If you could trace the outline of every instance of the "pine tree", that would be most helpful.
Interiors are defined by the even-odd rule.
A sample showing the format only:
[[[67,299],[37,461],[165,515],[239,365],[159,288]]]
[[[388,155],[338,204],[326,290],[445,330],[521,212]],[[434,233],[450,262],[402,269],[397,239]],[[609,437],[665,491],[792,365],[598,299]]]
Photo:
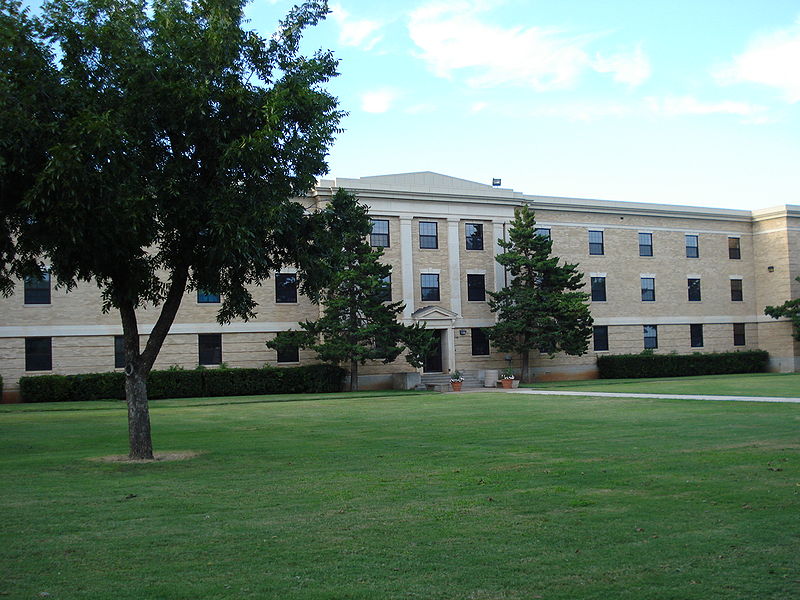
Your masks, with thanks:
[[[765,309],[765,314],[776,319],[783,317],[789,318],[793,325],[793,338],[800,341],[800,298],[788,300],[780,306],[767,306]],[[800,282],[800,277],[796,277],[796,281]]]
[[[522,357],[522,381],[530,382],[529,353],[533,349],[552,357],[559,352],[574,355],[582,355],[587,351],[593,323],[587,303],[588,294],[578,291],[583,285],[583,274],[577,270],[577,264],[558,264],[560,259],[552,255],[552,242],[547,236],[537,235],[534,212],[526,205],[515,210],[515,217],[510,226],[508,241],[501,240],[497,243],[506,251],[495,258],[507,271],[510,277],[508,286],[495,293],[490,292],[489,308],[498,315],[498,323],[488,331],[491,342],[501,351],[519,353]]]

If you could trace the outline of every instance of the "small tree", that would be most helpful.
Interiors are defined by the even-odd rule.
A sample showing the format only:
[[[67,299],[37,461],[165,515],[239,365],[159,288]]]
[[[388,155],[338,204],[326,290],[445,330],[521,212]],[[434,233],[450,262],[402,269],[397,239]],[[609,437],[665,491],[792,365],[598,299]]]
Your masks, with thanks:
[[[560,258],[552,256],[552,242],[548,237],[537,235],[534,213],[527,205],[515,210],[515,216],[510,225],[508,241],[501,240],[497,243],[506,251],[495,258],[506,269],[511,278],[509,285],[497,292],[490,292],[489,306],[498,316],[498,323],[488,330],[490,339],[500,351],[520,353],[522,357],[522,381],[530,382],[529,351],[536,349],[552,358],[558,351],[573,355],[582,355],[587,351],[593,323],[587,304],[588,294],[578,291],[583,286],[582,275],[575,264],[558,265]]]
[[[778,306],[768,306],[764,309],[766,315],[776,319],[783,317],[789,318],[793,325],[793,338],[800,341],[800,298],[789,300]],[[800,282],[800,277],[796,277],[796,281]]]
[[[322,290],[318,300],[322,303],[321,316],[318,320],[300,323],[301,330],[281,332],[265,345],[274,349],[296,347],[312,349],[321,361],[349,364],[351,391],[358,391],[358,369],[369,360],[379,360],[386,364],[393,361],[407,348],[406,361],[419,368],[432,343],[432,335],[421,325],[405,326],[396,319],[404,307],[403,302],[389,302],[391,266],[381,264],[382,249],[373,250],[368,241],[371,225],[366,206],[359,204],[355,195],[339,188],[322,215],[327,226],[324,235],[329,238],[322,246],[337,249],[329,256],[329,265],[332,275],[330,281]]]
[[[153,458],[146,381],[187,290],[196,289],[223,295],[218,321],[252,317],[256,306],[249,288],[285,263],[299,265],[308,294],[326,271],[310,267],[324,250],[313,242],[316,223],[293,198],[304,195],[327,169],[325,156],[341,117],[334,98],[321,87],[336,74],[336,61],[328,51],[305,57],[299,50],[303,30],[323,19],[328,9],[324,0],[310,0],[293,9],[269,40],[242,28],[244,0],[216,0],[205,2],[126,0],[53,0],[44,6],[42,19],[30,17],[17,0],[0,0],[0,292],[11,294],[14,278],[38,277],[45,261],[56,284],[69,289],[81,281],[98,284],[106,310],[119,309],[124,339],[130,458]],[[143,349],[140,344],[137,309],[150,305],[154,322]]]

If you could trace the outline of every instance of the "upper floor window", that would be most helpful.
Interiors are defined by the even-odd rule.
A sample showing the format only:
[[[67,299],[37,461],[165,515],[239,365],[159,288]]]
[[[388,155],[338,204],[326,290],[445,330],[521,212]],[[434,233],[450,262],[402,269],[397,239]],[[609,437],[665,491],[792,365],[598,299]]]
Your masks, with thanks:
[[[488,337],[482,328],[471,328],[472,354],[474,356],[484,356],[490,354],[490,346]]]
[[[652,233],[638,233],[639,245],[639,256],[653,256],[653,244]]]
[[[685,243],[686,257],[691,258],[699,258],[699,236],[694,234],[687,234],[685,237]]]
[[[695,348],[704,346],[703,333],[703,324],[690,324],[690,343],[691,347]]]
[[[421,249],[438,249],[438,226],[436,222],[431,222],[421,221],[419,224],[419,241]]]
[[[467,299],[470,301],[485,301],[485,275],[481,274],[467,274]]]
[[[118,335],[120,336],[114,336],[114,368],[125,368],[125,357],[124,336]]]
[[[604,255],[604,240],[603,231],[591,230],[588,232],[589,248],[589,255]]]
[[[391,275],[386,275],[388,276],[382,278],[381,281],[382,282],[381,291],[380,295],[383,302],[392,302]]]
[[[202,290],[197,290],[197,303],[220,303],[220,295],[206,292]]]
[[[30,338],[25,338],[25,371],[48,371],[52,370],[52,337],[32,337]]]
[[[425,274],[421,274],[421,301],[440,301],[439,274]]]
[[[483,225],[474,223],[466,223],[465,226],[466,250],[484,250],[483,229]]]
[[[731,301],[743,301],[743,284],[742,279],[731,279],[730,281]]]
[[[200,365],[218,365],[222,363],[222,338],[221,334],[198,334],[198,359]]]
[[[51,304],[51,295],[50,274],[47,270],[43,270],[40,277],[26,277],[24,280],[24,304]]]
[[[687,278],[688,296],[688,301],[701,301],[701,280],[698,278]]]
[[[658,333],[656,325],[643,325],[643,341],[644,349],[654,349],[658,348]]]
[[[594,351],[605,351],[609,350],[608,331],[608,326],[593,326],[593,347]]]
[[[733,346],[743,346],[746,344],[745,329],[745,323],[734,323],[733,326]]]
[[[371,219],[372,225],[372,231],[370,235],[370,245],[373,247],[390,247],[389,225],[389,221],[380,219]]]
[[[536,228],[535,231],[535,235],[549,239],[551,239],[551,232],[550,228]]]
[[[740,238],[736,237],[728,237],[728,241],[729,259],[740,259],[741,255]]]
[[[641,297],[642,301],[655,301],[655,279],[648,277],[641,277]]]
[[[275,275],[276,297],[276,303],[297,303],[297,278],[295,273],[278,273]]]
[[[606,278],[603,276],[591,276],[591,301],[606,301]]]

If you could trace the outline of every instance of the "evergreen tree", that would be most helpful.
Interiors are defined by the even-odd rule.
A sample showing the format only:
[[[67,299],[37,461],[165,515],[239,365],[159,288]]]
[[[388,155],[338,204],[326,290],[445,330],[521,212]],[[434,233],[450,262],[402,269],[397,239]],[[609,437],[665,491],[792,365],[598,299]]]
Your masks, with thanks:
[[[322,290],[318,299],[323,304],[319,320],[300,322],[301,330],[282,332],[266,344],[273,349],[296,347],[312,349],[321,361],[349,364],[351,392],[358,390],[358,368],[369,360],[379,360],[386,364],[394,361],[404,350],[408,350],[406,360],[414,366],[420,367],[432,342],[432,335],[421,325],[405,326],[396,319],[404,307],[403,302],[389,302],[391,266],[381,264],[382,249],[373,249],[367,240],[372,227],[366,206],[359,204],[355,196],[340,188],[322,214],[327,226],[323,235],[330,237],[322,246],[336,249],[329,258],[328,265],[332,273],[330,281]]]
[[[549,237],[537,235],[534,212],[526,205],[515,210],[515,216],[510,225],[508,241],[502,240],[497,243],[505,250],[495,258],[506,270],[510,278],[508,286],[495,293],[490,292],[489,306],[497,315],[498,323],[488,331],[491,342],[501,351],[520,353],[522,358],[522,381],[530,381],[529,352],[535,350],[553,357],[558,351],[573,355],[582,355],[587,351],[593,323],[587,304],[588,294],[581,292],[583,274],[578,271],[576,264],[558,264],[560,259],[552,255],[552,242]]]
[[[793,338],[800,341],[800,298],[786,301],[784,304],[777,306],[767,306],[765,309],[765,314],[776,319],[783,317],[787,317],[792,321],[793,327]],[[796,281],[800,282],[800,277],[796,277]]]

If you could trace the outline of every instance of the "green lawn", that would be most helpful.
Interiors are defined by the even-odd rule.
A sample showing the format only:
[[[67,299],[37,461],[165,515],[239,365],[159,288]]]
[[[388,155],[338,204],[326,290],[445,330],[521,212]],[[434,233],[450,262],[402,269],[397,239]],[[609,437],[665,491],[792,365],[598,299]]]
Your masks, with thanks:
[[[85,459],[126,452],[125,410],[121,404],[5,407],[0,415],[0,477],[3,527],[0,531],[0,596],[103,599],[182,598],[378,599],[382,598],[461,599],[787,599],[800,597],[800,406],[791,404],[572,398],[490,393],[336,396],[300,402],[263,402],[250,398],[154,402],[152,412],[156,450],[196,450],[205,453],[189,461],[148,464],[105,464]]]
[[[786,374],[760,373],[756,374],[725,375],[669,378],[634,379],[612,379],[548,382],[538,382],[521,386],[537,389],[641,393],[720,395],[791,397],[800,397],[800,374]]]

